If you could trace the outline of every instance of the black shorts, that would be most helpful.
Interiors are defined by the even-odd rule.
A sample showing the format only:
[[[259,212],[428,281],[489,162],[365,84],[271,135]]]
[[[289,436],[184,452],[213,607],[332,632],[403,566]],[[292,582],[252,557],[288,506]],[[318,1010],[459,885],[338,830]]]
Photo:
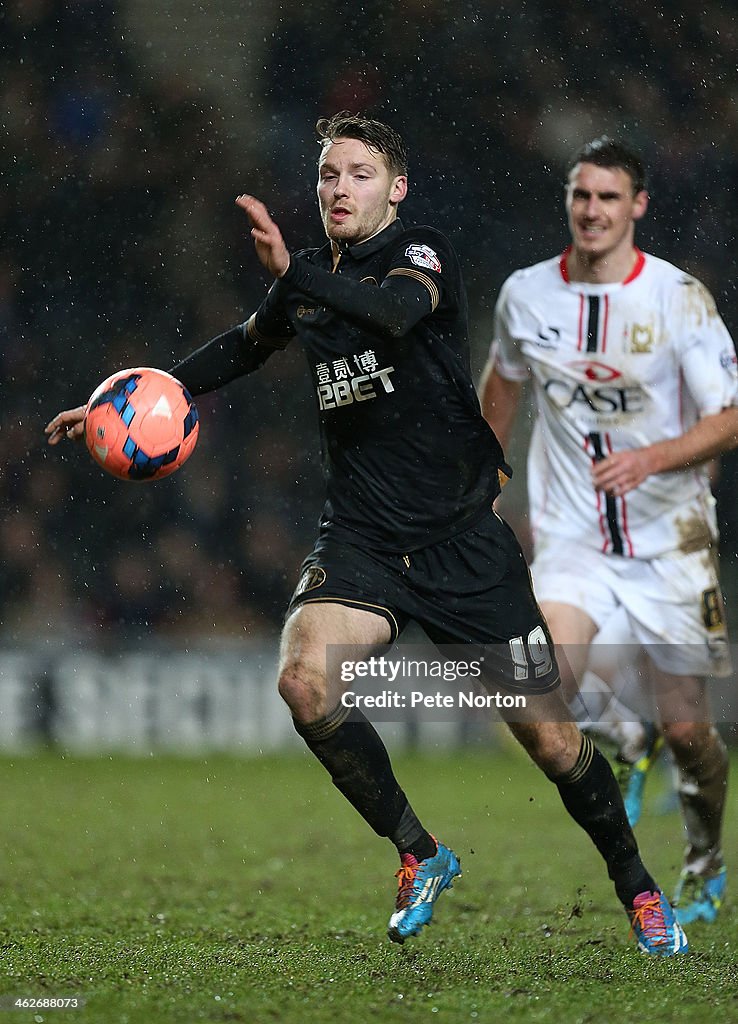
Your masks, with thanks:
[[[375,549],[369,541],[362,547],[358,535],[328,527],[320,536],[314,549],[302,564],[299,581],[286,614],[307,603],[337,603],[370,611],[386,618],[394,642],[411,619],[420,625],[434,645],[463,651],[463,657],[483,657],[494,679],[516,692],[543,693],[558,686],[559,675],[550,634],[532,590],[528,566],[514,532],[493,510],[466,530],[446,540],[403,555]]]

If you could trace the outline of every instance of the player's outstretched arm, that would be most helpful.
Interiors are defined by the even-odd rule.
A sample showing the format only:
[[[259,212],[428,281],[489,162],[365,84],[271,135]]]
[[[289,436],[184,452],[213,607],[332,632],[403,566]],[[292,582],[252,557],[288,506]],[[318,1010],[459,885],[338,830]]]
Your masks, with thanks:
[[[46,426],[44,432],[47,436],[47,440],[50,445],[56,445],[65,437],[71,440],[81,440],[83,436],[83,420],[86,406],[82,405],[75,408],[58,413]]]

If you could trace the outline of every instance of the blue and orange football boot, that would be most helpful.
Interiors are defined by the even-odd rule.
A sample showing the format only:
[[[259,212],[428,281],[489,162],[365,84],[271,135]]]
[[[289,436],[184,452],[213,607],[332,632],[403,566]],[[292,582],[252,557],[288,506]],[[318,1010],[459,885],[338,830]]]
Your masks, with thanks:
[[[636,895],[631,909],[627,910],[631,923],[632,933],[636,939],[638,949],[647,954],[665,957],[688,952],[688,943],[685,933],[676,919],[674,912],[667,899],[660,890],[651,892],[647,891]]]
[[[419,861],[410,853],[401,854],[401,868],[396,874],[398,885],[396,908],[389,921],[388,936],[393,942],[402,943],[409,937],[418,935],[424,926],[431,921],[435,902],[444,890],[452,888],[453,879],[461,875],[460,863],[455,853],[438,842],[436,855]]]
[[[681,925],[700,920],[710,923],[714,922],[721,906],[726,887],[726,869],[723,865],[715,874],[709,875],[697,874],[686,869],[682,871],[675,892],[673,903],[677,919]]]

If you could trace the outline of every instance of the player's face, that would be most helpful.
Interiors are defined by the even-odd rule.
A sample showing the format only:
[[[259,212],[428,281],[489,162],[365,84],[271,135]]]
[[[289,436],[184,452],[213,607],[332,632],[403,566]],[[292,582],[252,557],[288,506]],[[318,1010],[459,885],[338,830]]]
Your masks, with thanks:
[[[634,194],[632,179],[626,171],[620,168],[607,168],[584,162],[575,166],[570,175],[566,193],[566,205],[574,251],[589,260],[606,258],[630,252],[633,246],[634,222],[645,214],[648,198],[645,190]]]
[[[406,176],[391,176],[383,154],[371,149],[362,141],[349,138],[340,138],[324,147],[319,163],[318,194],[321,215],[326,233],[331,240],[354,243],[366,240],[376,234],[396,218],[398,204],[405,197],[407,190]]]

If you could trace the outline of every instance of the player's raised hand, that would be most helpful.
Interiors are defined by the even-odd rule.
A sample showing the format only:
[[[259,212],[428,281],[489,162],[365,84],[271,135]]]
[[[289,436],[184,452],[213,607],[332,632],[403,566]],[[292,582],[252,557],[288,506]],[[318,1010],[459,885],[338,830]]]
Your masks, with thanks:
[[[63,411],[56,415],[46,426],[44,432],[47,436],[48,443],[55,446],[65,437],[71,440],[78,440],[82,439],[84,431],[83,423],[86,405],[82,405],[72,409]]]
[[[252,225],[251,234],[254,239],[257,254],[264,267],[276,277],[282,277],[289,267],[290,257],[279,228],[269,214],[265,205],[254,197],[246,194],[239,196],[236,200],[236,204],[245,211]]]

